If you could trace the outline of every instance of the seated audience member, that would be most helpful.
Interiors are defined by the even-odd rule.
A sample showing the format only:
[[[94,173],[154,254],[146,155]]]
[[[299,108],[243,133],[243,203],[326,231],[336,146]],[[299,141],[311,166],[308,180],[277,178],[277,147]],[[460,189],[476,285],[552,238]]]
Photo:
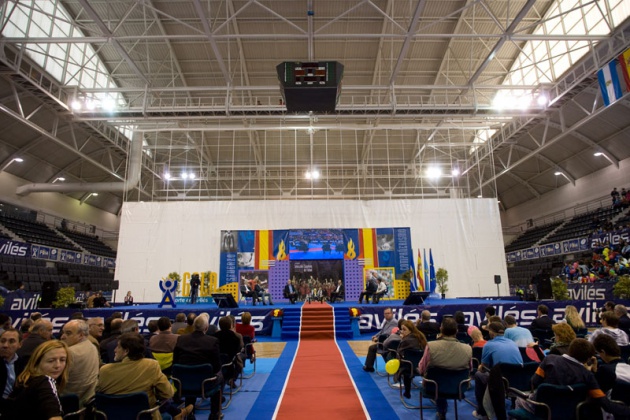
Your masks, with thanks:
[[[22,363],[25,365],[37,347],[41,344],[52,339],[53,331],[53,326],[52,322],[41,319],[32,324],[29,336],[23,340],[21,346],[17,352],[17,355],[22,359]]]
[[[99,344],[102,339],[104,328],[104,319],[101,317],[95,317],[88,319],[89,334],[88,338],[98,349]]]
[[[431,313],[427,310],[423,310],[421,313],[421,317],[416,326],[418,330],[426,336],[430,336],[437,337],[440,331],[440,326],[437,322],[431,321]]]
[[[495,308],[492,306],[488,305],[485,309],[485,319],[481,322],[480,327],[480,329],[482,333],[485,340],[488,340],[489,338],[488,326],[490,317],[495,316]]]
[[[606,311],[601,314],[600,318],[602,327],[596,330],[590,335],[589,340],[592,343],[597,336],[601,334],[605,334],[611,336],[616,342],[620,346],[627,346],[629,343],[628,335],[625,332],[618,328],[619,318],[615,315],[613,311]]]
[[[126,333],[121,335],[115,350],[115,361],[120,363],[106,364],[101,368],[96,392],[112,395],[116,395],[143,392],[147,393],[151,407],[157,406],[157,399],[163,400],[171,398],[174,393],[173,389],[167,378],[162,372],[158,362],[144,357],[145,349],[144,339],[138,333]],[[190,405],[181,410],[171,404],[166,404],[163,409],[176,419],[183,419],[191,413],[194,408]],[[162,416],[157,411],[152,414],[153,420],[161,420]]]
[[[187,326],[184,328],[178,330],[176,333],[180,335],[191,334],[194,330],[193,324],[195,319],[197,315],[194,313],[189,313],[186,318]]]
[[[489,377],[489,369],[500,363],[522,364],[523,360],[519,349],[515,342],[509,339],[504,337],[505,328],[501,322],[491,322],[488,326],[489,335],[491,339],[483,347],[481,363],[477,371],[474,376],[475,384],[475,396],[477,401],[478,409],[472,413],[474,417],[487,416],[483,405],[483,398],[486,390]]]
[[[294,283],[289,279],[283,290],[283,296],[290,301],[291,304],[294,304],[297,299],[298,295],[296,288]]]
[[[80,320],[72,320],[63,326],[61,339],[68,345],[71,362],[68,368],[67,384],[63,394],[77,394],[82,406],[90,399],[94,396],[99,373],[100,361],[99,353],[87,337],[89,336],[89,328],[86,321]]]
[[[480,330],[475,326],[470,326],[468,330],[468,333],[471,338],[473,342],[472,347],[484,347],[487,342],[487,340],[483,339],[483,336]]]
[[[172,333],[171,329],[172,325],[170,319],[164,316],[158,319],[158,334],[151,337],[149,343],[151,351],[162,353],[172,353],[178,340],[178,335]]]
[[[187,325],[186,320],[186,314],[184,313],[178,313],[175,318],[175,322],[172,325],[171,330],[174,334],[178,334],[177,333],[180,328],[186,328]]]
[[[128,319],[123,322],[120,329],[121,335],[127,333],[132,333],[139,334],[139,324],[137,320],[133,319]],[[115,357],[115,350],[118,344],[119,335],[117,339],[108,343],[107,348],[108,359],[110,363],[114,361]],[[146,337],[142,337],[145,343],[145,357],[150,359],[154,358],[148,345],[148,340]]]
[[[537,329],[540,330],[544,330],[551,331],[552,325],[556,323],[553,319],[548,316],[549,308],[545,305],[542,304],[537,306],[537,318],[534,319],[530,325],[529,329],[532,331]]]
[[[26,319],[21,322],[19,330],[20,333],[23,341],[27,339],[30,334],[30,330],[34,322],[30,319]]]
[[[630,382],[630,366],[622,361],[620,348],[612,337],[604,334],[601,334],[593,340],[593,345],[597,353],[603,362],[602,364],[597,364],[592,370],[595,374],[598,383],[603,392],[607,394],[613,387],[617,381],[628,383]]]
[[[411,349],[422,350],[426,347],[427,341],[425,337],[415,326],[410,320],[405,320],[401,323],[400,334],[401,338],[402,338],[397,350],[398,354],[398,358],[402,358],[405,350]],[[413,372],[410,370],[416,367],[411,367],[407,364],[401,364],[397,374],[398,378],[395,375],[395,380],[397,383],[401,375],[403,379],[404,389],[404,397],[408,399],[411,398],[410,390],[411,388],[411,380],[413,376]]]
[[[235,364],[226,375],[225,380],[231,383],[236,379],[242,368],[243,364],[241,359],[236,355],[240,355],[242,347],[242,337],[239,337],[233,329],[233,322],[231,318],[227,316],[219,318],[219,331],[215,333],[215,337],[219,340],[219,346],[221,354],[225,356],[224,363],[228,363],[234,360]]]
[[[251,325],[251,321],[252,317],[250,312],[243,312],[241,316],[241,323],[236,323],[235,327],[235,331],[243,336],[248,336],[252,339],[256,338],[255,337],[255,328]]]
[[[2,362],[0,362],[0,391],[2,391],[2,400],[0,400],[0,412],[1,414],[6,400],[13,390],[16,379],[22,371],[27,361],[19,357],[19,350],[22,343],[20,333],[13,328],[9,328],[0,334],[0,358]]]
[[[193,325],[194,331],[190,334],[179,336],[173,355],[173,364],[190,365],[211,364],[219,384],[223,384],[223,378],[221,370],[221,365],[219,344],[219,340],[215,337],[207,335],[208,325],[208,318],[203,315],[199,315],[194,321]],[[216,420],[220,419],[221,396],[218,392],[211,396],[211,413],[208,420]],[[186,405],[194,404],[194,398],[186,398]]]
[[[469,324],[468,326],[466,323],[465,316],[463,312],[461,311],[456,311],[454,315],[454,318],[457,324],[458,328],[458,333],[468,333]]]
[[[516,319],[511,315],[505,315],[504,320],[506,327],[504,337],[508,338],[516,343],[518,347],[527,347],[534,344],[534,339],[531,333],[528,329],[516,325]]]
[[[576,331],[586,328],[584,321],[581,318],[578,312],[576,307],[572,305],[567,305],[565,309],[565,316],[564,321]]]
[[[382,356],[386,362],[396,356],[395,352],[400,344],[402,339],[400,330],[405,319],[402,318],[398,320],[398,326],[392,329],[391,333],[382,343]]]
[[[424,354],[418,366],[418,371],[421,375],[425,375],[428,368],[435,367],[454,370],[469,369],[472,367],[472,350],[470,346],[460,342],[456,339],[457,329],[457,322],[452,318],[443,318],[441,326],[441,339],[429,342],[424,349]],[[437,419],[444,420],[447,409],[447,400],[440,398],[436,400],[437,412]]]
[[[153,319],[147,323],[147,332],[145,335],[145,341],[149,341],[151,337],[158,334],[158,327],[157,320]]]
[[[554,341],[549,350],[549,354],[553,354],[560,355],[567,354],[571,342],[576,338],[576,332],[572,329],[568,323],[559,323],[552,326],[552,329],[554,333]]]
[[[571,343],[567,355],[549,355],[544,358],[532,379],[532,385],[534,389],[543,383],[558,385],[571,385],[582,383],[587,385],[589,399],[598,404],[605,410],[615,415],[619,414],[628,415],[630,411],[627,406],[612,403],[605,395],[593,374],[593,370],[597,370],[597,362],[594,345],[585,339],[577,338]],[[536,401],[536,391],[534,391],[527,400],[519,398],[516,403],[517,408],[524,408],[533,413],[535,408],[529,401]]]
[[[124,299],[124,305],[127,306],[132,306],[134,302],[134,300],[131,291],[128,291]]]
[[[383,326],[379,332],[372,337],[373,344],[368,348],[368,352],[363,370],[367,372],[374,372],[374,364],[376,357],[378,348],[377,343],[382,342],[391,334],[393,328],[397,327],[397,321],[393,317],[393,312],[391,308],[386,308],[384,311],[384,316],[385,320]]]
[[[12,392],[9,398],[13,401],[9,404],[2,404],[2,419],[46,419],[61,420],[63,415],[60,401],[58,396],[64,389],[67,379],[67,373],[70,362],[70,358],[67,345],[63,341],[57,340],[48,340],[36,348],[23,371],[18,375]]]
[[[109,337],[102,339],[99,345],[101,360],[105,363],[113,362],[113,360],[110,360],[108,352],[108,345],[112,342],[116,342],[121,334],[121,327],[124,320],[116,318],[111,320],[111,331]]]
[[[110,307],[110,305],[106,298],[104,297],[102,292],[99,291],[93,301],[93,307],[95,308]]]
[[[630,336],[630,319],[627,309],[624,305],[619,304],[615,305],[614,312],[617,317],[619,317],[619,323],[618,328],[625,332],[626,334]]]

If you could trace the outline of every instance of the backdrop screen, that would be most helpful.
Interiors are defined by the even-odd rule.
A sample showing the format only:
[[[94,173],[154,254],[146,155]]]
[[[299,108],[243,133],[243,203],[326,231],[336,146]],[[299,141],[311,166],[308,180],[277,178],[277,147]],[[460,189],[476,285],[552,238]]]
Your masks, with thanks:
[[[291,230],[289,233],[289,246],[290,260],[308,260],[331,259],[343,259],[345,250],[344,241],[344,236],[342,230],[334,229],[304,229],[302,230]]]

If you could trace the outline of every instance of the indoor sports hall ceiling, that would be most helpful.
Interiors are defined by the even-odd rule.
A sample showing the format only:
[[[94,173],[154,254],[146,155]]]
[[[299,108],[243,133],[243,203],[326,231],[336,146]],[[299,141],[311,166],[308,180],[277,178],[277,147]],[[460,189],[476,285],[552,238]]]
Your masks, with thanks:
[[[630,101],[627,93],[617,102],[605,108],[595,72],[630,47],[630,0],[571,1],[443,0],[39,0],[1,2],[0,89],[0,168],[31,183],[51,183],[68,195],[115,214],[125,201],[432,198],[445,197],[496,197],[504,211],[629,157]],[[338,61],[345,66],[341,91],[335,113],[290,113],[283,102],[275,66],[282,62]],[[119,183],[129,178],[130,138],[143,139],[140,182],[128,191],[95,192],[92,183]]]

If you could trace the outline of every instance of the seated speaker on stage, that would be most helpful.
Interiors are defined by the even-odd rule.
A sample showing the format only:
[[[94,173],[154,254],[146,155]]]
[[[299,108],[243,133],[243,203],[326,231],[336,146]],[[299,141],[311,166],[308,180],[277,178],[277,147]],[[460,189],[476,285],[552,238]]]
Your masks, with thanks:
[[[297,291],[295,287],[295,286],[290,279],[287,281],[287,285],[285,285],[283,292],[283,296],[288,299],[289,299],[291,304],[295,303],[297,299]]]
[[[256,302],[260,300],[260,298],[258,294],[255,290],[252,290],[245,279],[244,278],[240,288],[241,294],[241,296],[247,297],[251,297],[252,298],[252,302],[255,307],[256,303]]]
[[[368,279],[365,290],[361,292],[359,300],[359,303],[362,303],[364,296],[365,298],[367,303],[369,303],[369,298],[377,291],[378,287],[377,277],[376,272],[372,271],[371,273],[371,277]]]
[[[340,278],[337,285],[335,288],[331,293],[330,298],[330,303],[334,303],[337,299],[342,299],[343,301],[344,295],[344,287],[343,282]]]
[[[385,281],[383,279],[379,278],[378,280],[378,284],[377,289],[372,296],[373,303],[376,304],[379,302],[380,298],[386,295],[388,291],[387,285]]]

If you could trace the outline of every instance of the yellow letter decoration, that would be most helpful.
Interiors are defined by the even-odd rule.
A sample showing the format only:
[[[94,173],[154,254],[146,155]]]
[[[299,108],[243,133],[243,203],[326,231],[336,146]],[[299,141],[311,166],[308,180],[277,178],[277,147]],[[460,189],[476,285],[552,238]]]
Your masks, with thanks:
[[[347,251],[346,255],[347,259],[349,259],[351,260],[356,258],[355,246],[353,240],[351,239],[349,239],[347,246],[348,251]]]
[[[285,260],[287,256],[286,257],[285,248],[286,250],[284,240],[281,240],[278,246],[278,250],[279,249],[277,256],[276,254],[276,260],[280,261],[281,260]]]

